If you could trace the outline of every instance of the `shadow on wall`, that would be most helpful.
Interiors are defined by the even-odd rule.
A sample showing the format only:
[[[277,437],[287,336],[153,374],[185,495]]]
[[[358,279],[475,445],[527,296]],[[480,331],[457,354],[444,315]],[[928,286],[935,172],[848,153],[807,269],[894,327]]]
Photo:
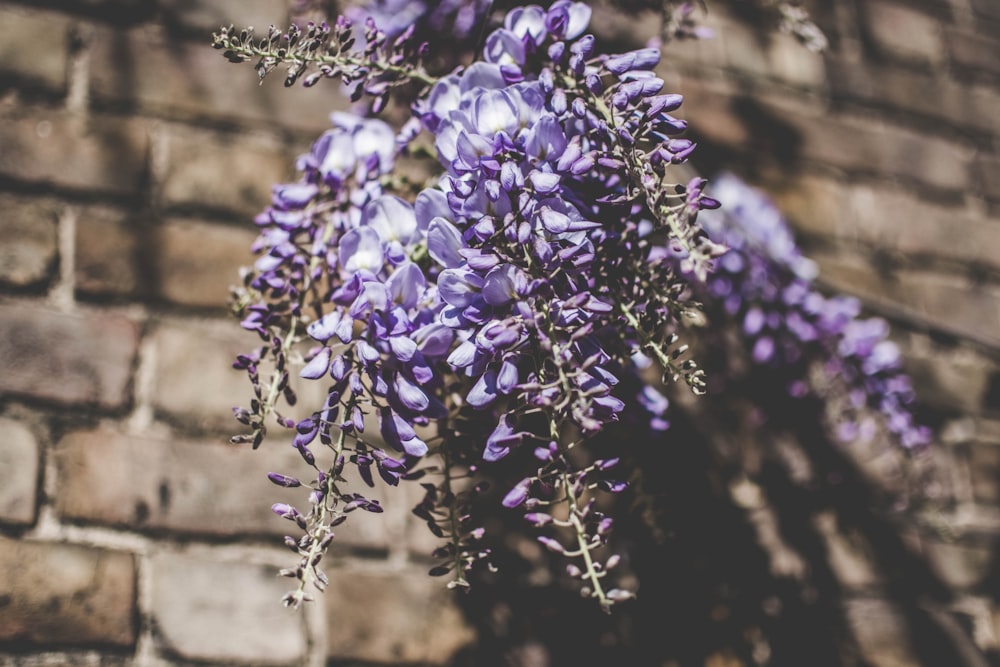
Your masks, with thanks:
[[[766,665],[774,667],[983,667],[1000,664],[996,642],[985,655],[974,643],[992,635],[990,612],[970,607],[953,592],[964,585],[997,592],[1000,573],[995,537],[978,543],[952,542],[928,526],[918,527],[912,512],[942,502],[888,488],[902,482],[929,488],[940,486],[938,463],[923,457],[900,459],[912,468],[897,478],[862,449],[831,442],[822,427],[823,406],[779,398],[785,393],[759,375],[747,379],[760,395],[774,396],[769,414],[788,415],[784,422],[749,428],[739,406],[710,395],[675,419],[661,441],[650,441],[638,456],[643,478],[632,481],[634,488],[651,488],[626,497],[617,531],[628,569],[640,579],[638,598],[605,615],[589,600],[582,600],[561,573],[566,563],[542,551],[527,533],[504,541],[495,554],[501,575],[482,575],[461,604],[480,635],[477,649],[456,657],[452,665],[523,665],[528,666],[608,664],[727,667]],[[495,533],[520,534],[516,520],[493,517]],[[610,448],[628,432],[609,433],[603,444]],[[975,560],[992,552],[992,561]]]

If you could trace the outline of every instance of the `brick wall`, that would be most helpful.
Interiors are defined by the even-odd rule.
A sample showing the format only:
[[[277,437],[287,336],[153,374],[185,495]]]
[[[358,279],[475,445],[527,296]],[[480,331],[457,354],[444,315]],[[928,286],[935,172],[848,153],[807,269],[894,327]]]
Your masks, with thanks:
[[[286,586],[273,572],[289,564],[287,551],[275,547],[285,526],[265,508],[279,498],[263,476],[294,458],[277,442],[253,454],[228,445],[231,406],[245,402],[249,387],[229,365],[235,353],[255,344],[224,313],[227,295],[254,235],[247,220],[267,202],[272,184],[292,176],[291,164],[345,101],[333,87],[285,90],[276,78],[259,87],[251,69],[231,67],[208,46],[210,32],[223,23],[285,23],[283,0],[28,0],[0,3],[0,648],[0,665],[324,664],[327,660],[444,664],[473,635],[439,583],[423,576],[421,526],[408,522],[409,499],[386,496],[384,521],[356,521],[338,542],[329,594],[302,614],[289,614],[277,604]],[[833,43],[827,55],[812,55],[786,36],[765,31],[716,0],[707,19],[720,35],[711,41],[670,45],[663,72],[670,88],[686,94],[685,112],[703,149],[700,167],[707,172],[725,164],[769,190],[785,209],[828,286],[862,296],[871,312],[891,318],[926,411],[942,428],[941,454],[954,496],[941,518],[954,538],[907,530],[907,545],[950,591],[945,602],[928,603],[942,627],[953,628],[969,665],[999,664],[1000,612],[995,588],[1000,567],[1000,12],[992,0],[816,0],[809,7]],[[816,517],[833,570],[845,590],[844,615],[864,658],[874,666],[936,664],[918,655],[905,610],[884,595],[869,550],[829,517]],[[656,33],[659,19],[649,14],[628,20],[599,4],[596,24],[611,40],[632,45]]]

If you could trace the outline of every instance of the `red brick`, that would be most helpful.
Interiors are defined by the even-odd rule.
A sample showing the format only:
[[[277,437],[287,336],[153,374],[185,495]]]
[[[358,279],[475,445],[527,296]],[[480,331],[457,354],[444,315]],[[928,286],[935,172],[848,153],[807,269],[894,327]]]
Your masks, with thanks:
[[[832,60],[830,75],[831,87],[834,98],[860,102],[864,105],[895,110],[926,118],[949,127],[955,125],[981,133],[993,133],[997,126],[995,109],[1000,105],[1000,94],[988,87],[960,83],[940,75],[867,63],[863,64]]]
[[[128,647],[135,645],[135,590],[136,570],[133,556],[126,553],[80,545],[11,540],[0,536],[0,614],[0,640],[26,642],[47,646],[86,645],[98,644]]]
[[[154,233],[156,240],[156,282],[158,295],[170,302],[183,305],[208,307],[222,311],[226,308],[231,286],[240,284],[239,268],[252,264],[251,244],[257,235],[250,228],[242,229],[190,220],[173,219],[157,227]]]
[[[161,188],[161,195],[164,206],[208,207],[233,211],[246,215],[248,219],[265,208],[270,202],[272,185],[294,179],[293,166],[295,155],[272,142],[246,134],[209,132],[172,124],[167,131],[168,163]]]
[[[0,367],[4,377],[2,393],[22,396],[65,404],[84,404],[106,409],[121,409],[130,402],[130,379],[138,343],[138,333],[135,325],[127,319],[108,313],[62,314],[24,305],[0,305]]]
[[[166,653],[191,660],[246,664],[304,664],[307,645],[302,614],[283,607],[280,601],[290,580],[277,578],[271,567],[241,562],[228,562],[210,558],[161,553],[152,559],[152,611],[157,642]]]
[[[61,207],[53,201],[27,198],[0,194],[0,281],[19,287],[24,287],[42,284],[50,278],[55,268],[57,256],[58,223]]]
[[[73,21],[65,16],[54,12],[5,5],[0,7],[0,23],[4,28],[4,39],[0,41],[0,76],[12,76],[29,86],[51,89],[60,92],[65,91],[69,57],[70,35]]]
[[[378,571],[373,568],[360,569],[344,567],[326,570],[331,580],[324,597],[327,616],[327,655],[333,660],[359,659],[389,664],[414,663],[443,666],[460,649],[474,640],[474,635],[455,605],[454,596],[462,593],[447,590],[443,579],[427,577],[425,568],[410,566],[403,570]]]
[[[0,175],[29,182],[82,190],[127,194],[136,194],[143,183],[148,147],[148,136],[143,124],[138,120],[93,114],[84,120],[63,111],[38,108],[24,109],[0,106],[0,143],[4,148],[0,153]]]
[[[944,47],[941,33],[942,27],[936,19],[921,11],[904,3],[870,1],[863,4],[863,15],[868,35],[876,47],[881,53],[893,55],[905,60],[927,63],[938,63],[943,59]]]
[[[260,125],[281,126],[317,133],[329,127],[329,113],[335,109],[347,109],[350,103],[335,80],[325,81],[310,89],[297,86],[291,89],[284,88],[281,73],[277,71],[261,85],[251,63],[236,65],[229,63],[206,40],[190,43],[170,38],[163,26],[149,25],[125,31],[115,31],[109,28],[99,29],[93,41],[91,64],[92,93],[97,99],[135,104],[142,108],[179,117],[248,122]]]
[[[29,525],[35,522],[40,463],[38,443],[31,431],[24,425],[11,419],[0,418],[0,522],[15,525]]]

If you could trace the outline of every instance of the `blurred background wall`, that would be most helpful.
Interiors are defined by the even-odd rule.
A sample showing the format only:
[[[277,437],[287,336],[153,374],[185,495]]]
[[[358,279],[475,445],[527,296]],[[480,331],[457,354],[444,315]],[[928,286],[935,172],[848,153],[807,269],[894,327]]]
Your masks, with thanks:
[[[446,664],[476,637],[438,581],[423,576],[432,542],[407,514],[414,498],[384,497],[387,514],[352,523],[339,536],[328,594],[302,613],[289,613],[278,604],[287,585],[273,573],[293,558],[279,543],[287,525],[267,510],[280,496],[264,474],[291,466],[298,454],[276,441],[251,454],[226,442],[236,430],[229,408],[248,401],[249,385],[230,360],[256,343],[227,316],[225,302],[254,237],[250,219],[267,204],[272,184],[294,178],[293,161],[328,124],[328,113],[346,103],[333,85],[285,90],[277,77],[258,84],[252,68],[231,66],[208,45],[221,24],[284,25],[289,13],[283,0],[34,0],[0,5],[0,665],[209,665]],[[965,665],[1000,665],[1000,46],[1000,5],[994,0],[816,0],[805,5],[832,42],[827,54],[817,55],[740,11],[740,2],[714,1],[708,16],[717,38],[669,45],[662,69],[668,88],[687,96],[682,110],[701,146],[700,169],[730,168],[774,195],[830,288],[861,296],[868,310],[891,320],[925,413],[938,429],[936,460],[947,474],[940,519],[947,534],[899,528],[908,557],[923,563],[938,588],[933,600],[913,599],[950,638]],[[859,666],[940,665],[921,651],[910,613],[887,595],[877,547],[827,524],[823,554],[844,592],[842,613],[859,649]],[[625,48],[641,45],[660,30],[656,12],[627,15],[597,3],[593,27],[605,40]]]

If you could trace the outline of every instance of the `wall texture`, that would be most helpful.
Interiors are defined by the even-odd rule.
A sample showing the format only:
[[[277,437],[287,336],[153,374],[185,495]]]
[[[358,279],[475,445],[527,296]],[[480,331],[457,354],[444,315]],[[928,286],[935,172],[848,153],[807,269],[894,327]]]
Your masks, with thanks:
[[[252,70],[229,65],[208,46],[212,29],[233,22],[263,26],[288,20],[282,0],[39,0],[0,3],[0,665],[322,665],[328,661],[443,664],[474,639],[467,623],[435,580],[427,579],[422,525],[408,521],[409,499],[387,497],[385,520],[358,522],[339,539],[327,597],[296,615],[277,604],[286,586],[273,572],[291,563],[279,545],[286,525],[266,510],[278,497],[263,475],[295,458],[278,442],[253,454],[229,445],[231,407],[246,401],[250,387],[229,361],[254,343],[226,316],[225,301],[254,236],[249,220],[267,202],[272,184],[293,177],[292,162],[327,125],[328,112],[345,104],[334,88],[284,90],[276,78],[259,87]],[[670,88],[687,96],[683,109],[702,148],[701,168],[732,167],[776,196],[829,287],[861,296],[871,312],[890,318],[926,411],[940,428],[940,455],[950,494],[941,518],[952,537],[911,530],[906,542],[949,592],[927,609],[955,638],[968,665],[1000,664],[1000,32],[1000,6],[993,0],[815,0],[809,8],[832,42],[828,54],[816,55],[716,0],[707,19],[720,35],[714,40],[670,45],[662,70]],[[918,653],[903,612],[885,597],[865,546],[824,523],[830,561],[846,592],[844,610],[866,663],[880,667],[938,663]],[[630,18],[597,4],[595,27],[605,38],[630,47],[657,33],[660,19],[652,14]]]

